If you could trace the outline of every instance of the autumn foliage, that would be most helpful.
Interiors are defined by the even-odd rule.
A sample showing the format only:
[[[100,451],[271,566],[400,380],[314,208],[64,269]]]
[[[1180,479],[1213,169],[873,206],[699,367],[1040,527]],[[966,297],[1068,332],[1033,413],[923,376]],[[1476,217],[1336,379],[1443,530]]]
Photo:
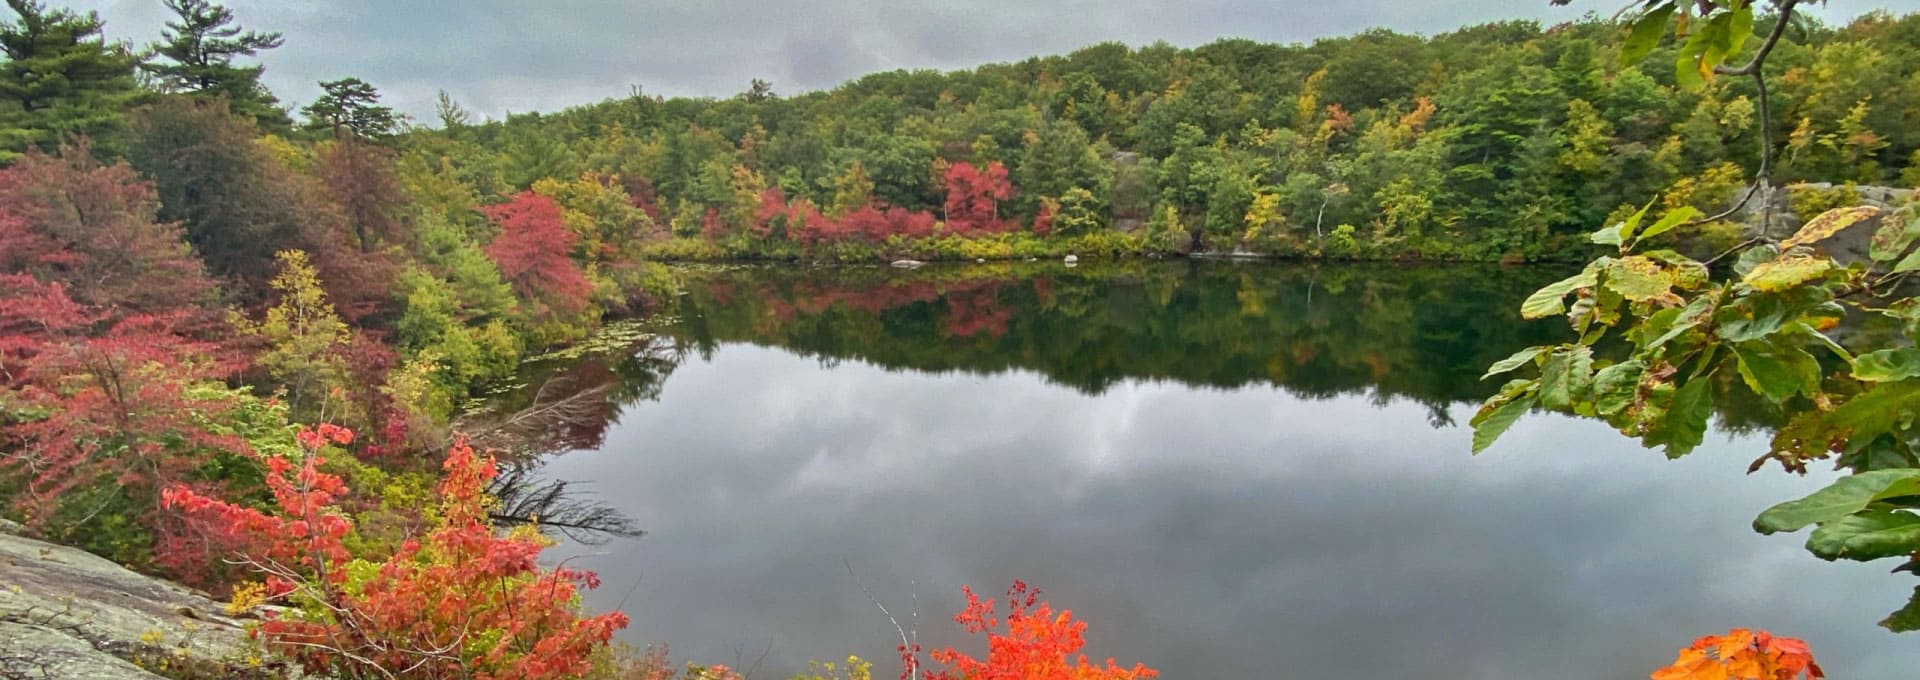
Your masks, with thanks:
[[[212,297],[215,287],[198,258],[183,245],[184,232],[178,225],[157,221],[159,205],[153,188],[124,163],[107,165],[95,161],[85,147],[77,147],[58,158],[32,152],[0,172],[0,272],[27,273],[42,281],[60,283],[76,301],[118,313],[161,313],[200,306]]]
[[[1826,677],[1804,641],[1795,638],[1777,637],[1765,631],[1734,629],[1724,636],[1705,636],[1680,650],[1674,664],[1651,673],[1651,680],[1813,680]]]
[[[949,166],[944,175],[946,194],[944,205],[948,229],[956,234],[969,235],[1007,231],[1011,226],[1000,217],[1000,204],[1014,197],[1015,192],[1009,180],[1007,169],[998,162],[990,163],[981,169],[963,161]]]
[[[997,616],[993,599],[981,599],[969,588],[962,588],[969,604],[953,619],[971,633],[987,635],[989,652],[983,661],[950,647],[930,652],[931,659],[946,667],[938,671],[922,671],[925,680],[1133,680],[1158,677],[1158,672],[1141,664],[1123,668],[1110,658],[1096,665],[1079,651],[1084,647],[1085,622],[1073,620],[1071,610],[1056,610],[1040,598],[1040,591],[1016,580],[1007,592],[1007,611],[1004,618]],[[902,678],[908,678],[919,665],[912,649],[901,649],[907,669]]]
[[[352,431],[324,423],[300,433],[301,458],[264,457],[268,483],[279,510],[271,513],[222,501],[180,486],[167,490],[164,501],[233,546],[246,564],[264,577],[264,599],[292,607],[269,616],[254,632],[266,645],[301,664],[309,673],[354,676],[379,670],[420,678],[563,678],[579,676],[589,669],[591,656],[628,622],[619,612],[582,618],[574,606],[579,589],[598,586],[592,572],[540,568],[536,559],[548,542],[530,530],[500,536],[488,520],[485,485],[496,476],[495,463],[457,442],[445,460],[435,523],[425,537],[405,540],[395,553],[378,562],[354,558],[345,543],[354,526],[337,505],[348,491],[341,477],[322,471],[325,456],[354,441]]]
[[[483,209],[485,213],[499,228],[500,232],[486,248],[487,255],[497,264],[504,279],[511,283],[523,299],[531,300],[560,313],[574,313],[586,308],[592,286],[570,256],[578,237],[566,227],[561,207],[550,198],[531,192],[521,192],[505,203]]]

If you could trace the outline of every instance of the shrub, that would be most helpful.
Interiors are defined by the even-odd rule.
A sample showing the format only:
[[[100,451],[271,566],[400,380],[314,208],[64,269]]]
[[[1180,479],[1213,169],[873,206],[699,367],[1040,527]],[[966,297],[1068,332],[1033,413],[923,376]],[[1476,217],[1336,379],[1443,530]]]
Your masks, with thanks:
[[[311,673],[351,677],[404,675],[411,677],[539,678],[577,677],[591,670],[596,656],[628,619],[619,612],[583,618],[578,611],[577,591],[598,585],[590,572],[539,568],[536,558],[548,542],[529,527],[501,537],[489,523],[484,487],[497,473],[492,459],[478,457],[463,441],[453,444],[438,491],[439,513],[423,539],[406,539],[392,555],[378,561],[354,557],[347,545],[354,526],[337,503],[348,492],[342,479],[321,469],[327,455],[353,440],[352,431],[326,424],[299,433],[300,453],[293,457],[261,457],[279,511],[271,514],[208,497],[182,485],[167,489],[162,500],[232,547],[240,562],[264,576],[264,600],[291,606],[283,612],[272,613],[252,631],[268,648],[294,660]]]
[[[1017,580],[1007,592],[1008,609],[1004,621],[996,616],[993,600],[982,600],[968,588],[963,588],[969,604],[953,618],[969,632],[988,636],[988,656],[982,661],[949,647],[931,652],[932,660],[948,667],[938,672],[924,671],[927,680],[1132,680],[1157,677],[1158,672],[1139,663],[1127,669],[1108,659],[1102,664],[1091,664],[1086,656],[1079,653],[1084,644],[1085,623],[1074,621],[1069,610],[1054,611],[1050,604],[1039,599],[1040,591]],[[920,666],[913,647],[901,648],[908,678]],[[1004,633],[995,631],[1004,625]]]

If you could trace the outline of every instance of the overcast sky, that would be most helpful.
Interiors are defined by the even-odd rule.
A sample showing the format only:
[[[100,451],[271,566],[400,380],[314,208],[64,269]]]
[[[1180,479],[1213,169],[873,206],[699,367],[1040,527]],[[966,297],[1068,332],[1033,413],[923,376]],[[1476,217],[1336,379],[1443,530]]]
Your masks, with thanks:
[[[1571,7],[1549,7],[1547,0],[1192,0],[1186,3],[1139,0],[812,0],[808,2],[753,0],[230,0],[244,27],[285,33],[286,46],[264,55],[267,84],[288,104],[311,101],[319,81],[355,75],[376,85],[396,109],[430,120],[437,91],[443,88],[470,109],[491,117],[532,110],[548,111],[626,94],[636,84],[656,94],[725,96],[742,91],[753,77],[771,80],[780,94],[830,87],[868,72],[905,68],[951,69],[1067,51],[1106,40],[1142,45],[1159,40],[1190,47],[1228,36],[1275,42],[1299,42],[1383,26],[1406,32],[1437,33],[1468,24],[1511,18],[1535,18],[1549,23],[1575,18],[1587,10],[1612,12],[1620,0],[1579,0]],[[168,16],[161,0],[69,0],[67,6],[101,11],[110,37],[145,44],[156,37]],[[1898,12],[1920,11],[1920,0],[1832,0],[1817,12],[1836,20],[1884,6]]]

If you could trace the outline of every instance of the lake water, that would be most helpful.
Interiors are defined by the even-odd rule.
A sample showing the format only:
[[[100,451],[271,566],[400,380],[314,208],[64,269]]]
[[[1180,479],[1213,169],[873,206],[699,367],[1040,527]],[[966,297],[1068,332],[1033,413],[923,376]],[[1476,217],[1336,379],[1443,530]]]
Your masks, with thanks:
[[[1764,507],[1818,489],[1832,475],[1743,474],[1765,435],[1766,414],[1726,412],[1700,452],[1673,462],[1593,421],[1530,415],[1485,455],[1470,456],[1467,419],[1492,386],[1477,379],[1486,365],[1525,345],[1559,339],[1555,323],[1520,323],[1514,310],[1525,294],[1564,271],[1478,267],[1177,263],[988,265],[921,269],[756,267],[686,270],[689,292],[671,303],[644,347],[543,365],[533,373],[590,402],[545,430],[555,451],[539,475],[579,482],[649,533],[597,546],[563,545],[554,556],[599,572],[606,583],[587,602],[632,614],[629,643],[670,643],[674,658],[758,668],[754,677],[783,678],[813,658],[869,657],[890,678],[897,635],[862,586],[933,647],[953,643],[984,653],[951,622],[964,583],[990,595],[1023,578],[1088,622],[1089,653],[1155,665],[1168,678],[1642,679],[1695,637],[1745,625],[1806,638],[1833,678],[1908,678],[1920,667],[1920,638],[1895,636],[1875,626],[1914,586],[1882,565],[1824,563],[1801,549],[1802,536],[1758,536],[1748,525]]]

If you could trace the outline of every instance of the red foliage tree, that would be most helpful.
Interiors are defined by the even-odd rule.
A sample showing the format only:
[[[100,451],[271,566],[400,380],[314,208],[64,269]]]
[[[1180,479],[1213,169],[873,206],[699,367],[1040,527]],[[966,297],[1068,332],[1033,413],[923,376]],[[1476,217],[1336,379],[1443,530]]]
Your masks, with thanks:
[[[766,188],[760,195],[760,203],[754,214],[754,222],[752,226],[752,234],[755,238],[766,239],[785,237],[786,220],[789,210],[784,191],[777,186]]]
[[[196,340],[182,330],[188,315],[130,315],[115,319],[70,299],[60,284],[44,284],[24,275],[0,275],[0,382],[21,415],[0,426],[0,475],[24,489],[11,500],[33,523],[62,533],[85,532],[93,514],[49,528],[62,502],[79,490],[111,489],[110,497],[130,503],[137,518],[160,537],[170,529],[157,511],[160,489],[200,476],[194,472],[217,461],[218,453],[242,455],[250,446],[240,437],[211,430],[205,423],[232,408],[229,393],[193,389],[196,383],[229,378],[238,366],[217,360],[214,345]],[[186,565],[195,562],[190,556],[170,554],[163,542],[157,555],[163,564]],[[144,556],[144,546],[112,546],[115,550],[136,549],[136,553],[114,555],[122,560]],[[201,574],[175,572],[190,579]]]
[[[657,192],[651,183],[643,177],[630,176],[621,178],[631,205],[642,210],[655,225],[663,224]]]
[[[32,152],[0,172],[0,273],[26,273],[44,282],[60,282],[66,294],[83,304],[123,314],[162,314],[181,310],[210,311],[216,286],[186,245],[184,231],[177,225],[157,221],[158,203],[152,187],[123,162],[107,166],[94,160],[86,147],[67,147],[59,158]]]
[[[300,434],[302,460],[266,457],[267,482],[280,509],[275,515],[236,505],[180,487],[167,490],[164,501],[240,546],[241,560],[264,575],[266,598],[296,606],[269,616],[255,631],[268,647],[294,659],[310,673],[359,677],[376,672],[426,678],[565,678],[581,676],[591,668],[594,656],[628,620],[621,612],[582,618],[574,607],[579,589],[598,586],[591,572],[541,568],[536,561],[546,541],[529,532],[500,536],[489,522],[484,488],[498,472],[492,459],[478,457],[464,441],[454,444],[444,464],[438,521],[423,538],[405,540],[394,554],[370,570],[348,568],[352,557],[344,542],[353,526],[336,504],[348,490],[340,478],[320,470],[328,448],[352,442],[351,431],[323,424]]]
[[[1044,236],[1050,233],[1057,210],[1057,202],[1051,199],[1042,199],[1041,204],[1032,224],[1031,231],[1036,234]]]
[[[715,241],[723,239],[728,235],[729,227],[722,218],[718,209],[713,207],[707,207],[702,219],[701,234],[706,241]]]
[[[944,206],[947,226],[950,231],[963,235],[1002,232],[1009,227],[998,214],[999,203],[1013,197],[1015,193],[1009,181],[1006,168],[998,162],[991,162],[983,170],[965,162],[957,162],[949,166],[944,175],[947,193]]]
[[[916,238],[929,236],[933,234],[937,225],[937,220],[931,213],[924,211],[911,211],[897,206],[888,208],[887,216],[890,232]]]
[[[592,287],[570,256],[578,237],[566,227],[560,206],[550,198],[525,190],[506,203],[483,208],[483,212],[500,228],[500,232],[488,246],[486,252],[499,268],[503,277],[512,284],[522,299],[562,313],[576,313],[586,307]]]
[[[846,213],[839,218],[840,232],[849,236],[861,236],[872,242],[882,241],[892,232],[885,211],[880,207],[870,203]]]
[[[810,201],[801,198],[792,204],[787,220],[789,233],[799,233],[801,243],[814,244],[838,240],[844,237],[845,233],[841,223],[826,216]]]
[[[1085,622],[1074,621],[1069,610],[1054,611],[1048,603],[1039,599],[1040,591],[1017,580],[1007,592],[1008,610],[1004,620],[996,616],[993,600],[981,600],[970,588],[962,588],[969,604],[953,619],[969,632],[988,636],[988,655],[984,661],[950,648],[932,651],[930,658],[948,667],[938,672],[923,671],[925,680],[1138,680],[1157,677],[1158,672],[1141,664],[1123,668],[1110,658],[1102,664],[1094,664],[1080,651],[1084,646]],[[900,649],[906,666],[902,677],[909,680],[920,665],[911,648]],[[996,631],[1004,622],[1005,632]]]

